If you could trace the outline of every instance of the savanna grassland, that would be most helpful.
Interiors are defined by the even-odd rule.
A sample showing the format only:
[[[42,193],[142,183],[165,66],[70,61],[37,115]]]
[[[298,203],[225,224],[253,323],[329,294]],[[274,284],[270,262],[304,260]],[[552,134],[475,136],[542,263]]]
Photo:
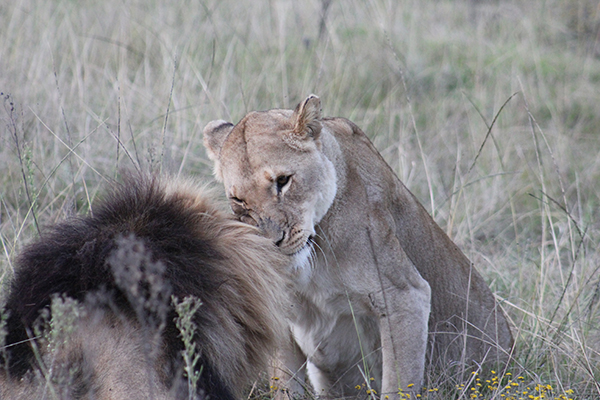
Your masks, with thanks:
[[[202,144],[202,128],[208,121],[220,118],[236,122],[248,111],[281,107],[292,108],[310,92],[321,96],[324,115],[348,117],[362,127],[400,177],[482,272],[514,325],[516,344],[514,364],[488,375],[470,375],[459,382],[443,375],[430,375],[423,398],[461,399],[600,398],[600,2],[592,0],[454,0],[319,0],[304,1],[278,0],[243,2],[231,0],[166,1],[156,0],[0,1],[0,277],[3,291],[12,274],[16,255],[45,226],[74,213],[88,213],[105,186],[127,168],[198,176],[204,182],[213,182],[211,166]],[[257,386],[251,395],[267,397]]]

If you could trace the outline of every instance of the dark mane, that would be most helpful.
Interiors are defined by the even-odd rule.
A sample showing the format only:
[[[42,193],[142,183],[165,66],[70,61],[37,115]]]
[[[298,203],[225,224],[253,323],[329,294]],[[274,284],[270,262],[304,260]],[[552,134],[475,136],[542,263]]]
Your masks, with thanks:
[[[8,372],[14,378],[20,378],[30,369],[35,360],[29,340],[41,311],[48,308],[54,294],[66,295],[83,303],[91,293],[107,293],[111,304],[117,311],[139,319],[140,314],[123,284],[115,279],[116,271],[125,268],[125,276],[131,263],[137,262],[142,270],[150,270],[151,265],[158,265],[159,284],[165,308],[163,337],[167,358],[178,364],[183,345],[174,321],[176,314],[170,302],[171,294],[181,299],[188,295],[193,295],[203,300],[204,304],[195,315],[195,322],[200,327],[216,323],[209,301],[204,301],[207,294],[216,293],[223,279],[217,268],[225,256],[217,251],[211,229],[202,229],[213,224],[213,217],[189,206],[189,199],[182,195],[167,196],[156,178],[130,176],[100,203],[94,205],[93,215],[75,217],[45,229],[38,239],[26,247],[17,260],[15,273],[5,307],[9,315],[7,323],[6,351],[8,355]],[[207,393],[219,393],[218,398],[225,399],[235,398],[205,356],[199,363],[203,367],[199,387]],[[123,253],[123,243],[128,240],[141,244],[142,254],[138,255],[138,261],[131,260],[132,254]],[[179,365],[167,365],[167,377],[172,380]],[[199,329],[197,343],[204,343],[203,331]],[[138,283],[148,294],[148,283]]]

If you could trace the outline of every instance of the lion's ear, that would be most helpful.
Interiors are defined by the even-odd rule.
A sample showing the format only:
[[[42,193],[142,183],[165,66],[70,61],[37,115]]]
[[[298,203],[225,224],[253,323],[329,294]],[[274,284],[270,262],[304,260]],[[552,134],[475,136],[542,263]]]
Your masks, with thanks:
[[[203,130],[203,143],[207,151],[209,157],[214,163],[214,172],[218,180],[222,180],[219,165],[219,155],[223,144],[228,135],[234,127],[232,123],[222,120],[216,120],[208,123]]]
[[[296,137],[300,139],[305,139],[309,137],[313,139],[317,139],[321,131],[321,126],[320,122],[321,116],[321,103],[319,97],[313,94],[311,94],[302,102],[297,106],[293,113],[294,125],[294,129],[293,131]]]

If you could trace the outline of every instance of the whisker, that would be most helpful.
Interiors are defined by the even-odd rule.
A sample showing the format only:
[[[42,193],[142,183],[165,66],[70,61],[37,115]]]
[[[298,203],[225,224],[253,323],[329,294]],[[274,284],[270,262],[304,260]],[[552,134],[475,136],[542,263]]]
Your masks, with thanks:
[[[339,264],[335,253],[331,244],[331,242],[327,236],[323,231],[322,229],[319,229],[320,233],[316,233],[315,236],[323,240],[321,241],[326,244],[329,250],[329,254],[333,256],[334,265],[339,267]],[[324,250],[320,245],[319,247],[315,241],[315,245],[317,245],[322,254],[325,261],[327,267],[329,267],[329,260]]]
[[[320,251],[323,256],[323,258],[325,262],[326,267],[328,267],[328,261],[326,256],[325,253],[320,245],[314,240],[312,241],[311,256],[311,261],[315,264],[316,264],[318,257],[317,250]]]

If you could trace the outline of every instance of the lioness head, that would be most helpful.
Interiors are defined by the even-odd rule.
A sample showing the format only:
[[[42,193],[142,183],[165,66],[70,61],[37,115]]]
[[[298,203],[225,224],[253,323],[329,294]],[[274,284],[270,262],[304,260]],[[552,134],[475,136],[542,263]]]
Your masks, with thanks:
[[[312,94],[297,106],[294,111],[277,109],[263,112],[253,112],[247,115],[236,125],[221,120],[209,122],[204,129],[204,143],[214,164],[216,178],[223,182],[234,213],[243,221],[261,227],[273,240],[283,253],[297,258],[297,265],[301,265],[308,259],[316,225],[326,213],[333,201],[336,193],[336,176],[333,164],[322,152],[320,112],[320,99]]]

